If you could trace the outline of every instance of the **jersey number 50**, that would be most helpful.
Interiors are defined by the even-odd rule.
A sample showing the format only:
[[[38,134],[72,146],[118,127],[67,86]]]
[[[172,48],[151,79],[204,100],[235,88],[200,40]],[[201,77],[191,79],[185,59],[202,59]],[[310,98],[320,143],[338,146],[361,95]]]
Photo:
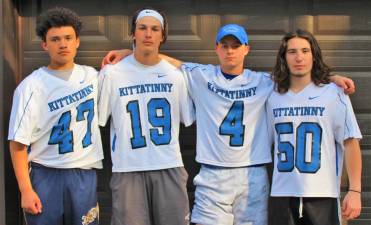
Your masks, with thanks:
[[[73,131],[70,130],[71,116],[71,111],[67,111],[62,114],[59,120],[57,125],[53,126],[53,127],[48,144],[53,145],[58,144],[59,150],[59,154],[63,154],[68,153],[73,151]],[[92,133],[91,132],[91,123],[93,119],[94,115],[94,99],[90,99],[83,102],[76,107],[77,113],[76,120],[77,122],[85,120],[85,112],[87,112],[87,128],[86,133],[82,141],[83,149],[92,144],[91,137]]]
[[[293,134],[293,123],[289,122],[290,123],[279,123],[275,125],[275,129],[277,133],[278,141],[278,160],[277,167],[280,172],[290,172],[294,169],[294,165],[301,173],[314,173],[318,171],[320,167],[321,157],[321,149],[322,129],[317,123],[307,122],[303,122],[297,127],[296,132],[296,157],[295,154],[294,146],[289,142],[281,140],[281,135]],[[311,134],[311,148],[312,149],[307,149],[307,135]],[[307,150],[309,150],[311,155],[311,160],[306,161]]]

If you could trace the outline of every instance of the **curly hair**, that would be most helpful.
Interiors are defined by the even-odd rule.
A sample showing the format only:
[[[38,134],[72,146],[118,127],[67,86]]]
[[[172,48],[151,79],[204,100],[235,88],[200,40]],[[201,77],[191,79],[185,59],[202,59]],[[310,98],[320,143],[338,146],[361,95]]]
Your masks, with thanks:
[[[289,40],[296,37],[304,39],[308,41],[311,47],[311,51],[313,56],[313,66],[311,72],[311,79],[317,86],[322,84],[326,84],[330,82],[329,78],[331,70],[329,66],[324,63],[321,50],[317,41],[313,35],[309,32],[301,29],[299,29],[294,32],[290,32],[286,34],[282,39],[280,47],[277,55],[276,62],[271,75],[273,80],[275,84],[275,89],[280,93],[285,93],[289,90],[290,84],[290,72],[287,64],[286,57],[286,53]]]
[[[77,14],[73,11],[67,8],[60,7],[56,7],[48,10],[39,16],[37,19],[36,33],[44,42],[46,39],[46,35],[49,29],[56,27],[69,26],[73,27],[74,30],[77,38],[78,38],[82,27],[82,23],[81,20]]]
[[[148,9],[156,11],[162,16],[164,21],[163,20],[163,25],[162,32],[163,40],[161,44],[161,45],[165,43],[168,35],[168,24],[166,16],[163,12],[151,7],[144,7],[136,11],[132,17],[131,26],[131,32],[130,30],[131,36],[135,36],[134,35],[136,28],[136,21],[138,16],[140,12],[146,9]],[[134,46],[135,44],[135,39],[134,41]]]

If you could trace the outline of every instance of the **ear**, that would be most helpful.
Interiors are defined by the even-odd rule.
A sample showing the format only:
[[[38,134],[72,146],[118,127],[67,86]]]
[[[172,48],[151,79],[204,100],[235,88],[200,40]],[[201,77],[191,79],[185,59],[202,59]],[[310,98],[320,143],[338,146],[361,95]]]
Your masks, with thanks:
[[[48,49],[47,45],[45,41],[42,41],[40,45],[41,45],[42,49],[45,49],[43,50],[48,51]]]
[[[245,53],[244,54],[245,56],[249,53],[250,47],[251,46],[247,45],[245,47]]]
[[[219,43],[216,43],[215,46],[215,52],[217,52],[218,51]]]
[[[79,48],[80,42],[80,38],[78,37],[77,36],[76,41],[77,43],[76,48]]]

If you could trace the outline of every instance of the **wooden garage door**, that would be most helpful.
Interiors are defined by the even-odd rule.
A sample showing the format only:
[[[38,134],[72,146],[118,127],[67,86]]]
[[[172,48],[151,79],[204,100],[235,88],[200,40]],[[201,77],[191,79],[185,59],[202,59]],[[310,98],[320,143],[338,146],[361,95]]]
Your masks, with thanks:
[[[214,36],[219,26],[228,23],[237,23],[243,25],[247,29],[250,36],[251,51],[245,62],[246,66],[255,70],[270,71],[275,59],[276,52],[282,36],[285,32],[301,27],[314,33],[318,39],[326,57],[326,61],[338,71],[351,77],[357,82],[357,93],[351,97],[364,137],[362,147],[364,161],[363,184],[363,203],[365,207],[362,216],[351,224],[371,224],[371,162],[371,103],[370,91],[371,87],[371,5],[368,1],[356,0],[341,1],[317,0],[296,1],[292,0],[254,0],[193,0],[185,1],[177,0],[155,1],[125,0],[90,0],[79,1],[67,0],[63,1],[49,0],[25,0],[17,2],[20,16],[18,22],[20,71],[18,76],[24,77],[33,70],[48,63],[48,58],[39,47],[40,42],[35,34],[35,18],[40,12],[57,5],[71,8],[78,12],[83,19],[84,27],[81,36],[82,41],[76,61],[81,64],[91,65],[98,69],[102,58],[109,49],[130,48],[131,44],[131,39],[129,35],[129,24],[132,13],[137,9],[143,6],[150,6],[165,10],[169,20],[169,35],[167,43],[162,48],[163,52],[186,61],[192,61],[204,63],[217,63],[217,59],[214,53]],[[109,224],[111,198],[109,188],[110,169],[108,135],[108,129],[103,129],[104,144],[106,157],[104,170],[99,172],[99,194],[102,224]],[[195,127],[182,129],[180,140],[182,147],[182,152],[186,167],[190,174],[190,179],[188,185],[191,198],[194,190],[192,179],[197,172],[199,166],[194,162],[195,154]]]

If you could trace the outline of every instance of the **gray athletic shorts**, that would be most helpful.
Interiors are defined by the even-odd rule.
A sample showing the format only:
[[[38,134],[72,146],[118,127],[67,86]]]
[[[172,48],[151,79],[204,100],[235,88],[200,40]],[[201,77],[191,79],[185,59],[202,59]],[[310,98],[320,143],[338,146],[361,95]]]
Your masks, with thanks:
[[[177,168],[173,168],[161,170],[136,172],[129,172],[113,173],[110,184],[112,192],[112,214],[111,225],[189,225],[189,204],[186,185],[187,183],[188,175],[183,166]]]

